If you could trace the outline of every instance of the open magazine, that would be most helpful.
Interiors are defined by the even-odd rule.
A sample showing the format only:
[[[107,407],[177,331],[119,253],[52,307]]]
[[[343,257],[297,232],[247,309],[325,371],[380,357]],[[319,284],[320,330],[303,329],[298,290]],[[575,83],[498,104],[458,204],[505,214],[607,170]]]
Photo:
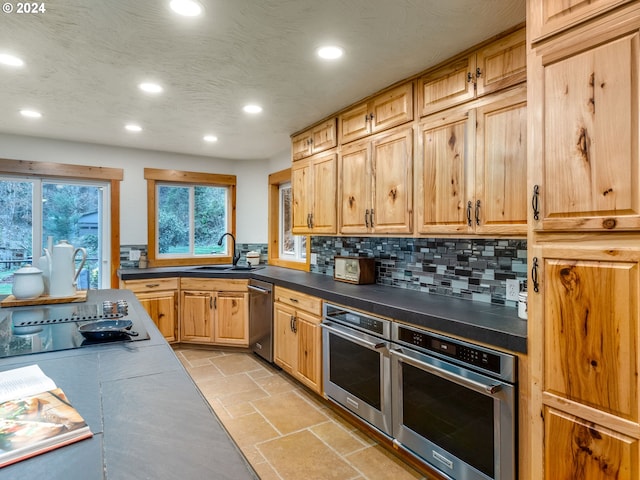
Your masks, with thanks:
[[[62,390],[58,388],[52,380],[44,374],[38,365],[31,366],[0,372],[0,468],[8,465],[89,437],[93,435],[85,421],[69,402]]]

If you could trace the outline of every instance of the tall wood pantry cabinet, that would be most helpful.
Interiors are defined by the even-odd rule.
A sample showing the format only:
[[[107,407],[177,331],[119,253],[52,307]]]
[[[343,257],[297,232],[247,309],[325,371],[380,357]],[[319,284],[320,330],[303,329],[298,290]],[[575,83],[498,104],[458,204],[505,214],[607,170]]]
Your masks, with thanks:
[[[529,462],[521,472],[520,478],[555,480],[631,480],[640,478],[640,304],[640,139],[640,1],[595,0],[588,2],[558,2],[550,0],[529,0],[527,20],[528,38],[528,117],[529,127],[528,172],[531,203],[528,234],[530,277],[528,284],[531,441]]]

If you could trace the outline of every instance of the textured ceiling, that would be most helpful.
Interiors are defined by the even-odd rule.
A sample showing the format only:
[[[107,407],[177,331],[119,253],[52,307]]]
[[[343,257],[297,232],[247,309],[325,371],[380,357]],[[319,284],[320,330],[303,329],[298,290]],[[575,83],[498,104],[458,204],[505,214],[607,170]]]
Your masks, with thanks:
[[[388,85],[418,72],[525,20],[525,0],[202,0],[204,15],[193,19],[176,16],[168,7],[169,0],[54,0],[45,3],[45,14],[0,14],[0,53],[19,55],[26,63],[18,69],[0,65],[0,132],[234,159],[266,159],[289,149],[290,134]],[[314,49],[325,43],[339,44],[346,52],[340,60],[329,63],[316,58]],[[136,86],[147,79],[163,84],[164,92],[156,96],[144,95]],[[242,106],[250,101],[263,105],[263,112],[252,117],[242,112]],[[41,119],[25,119],[17,112],[25,106],[43,112]],[[144,130],[134,135],[123,128],[125,123],[138,122]],[[220,140],[212,144],[201,141],[205,133],[215,134]]]

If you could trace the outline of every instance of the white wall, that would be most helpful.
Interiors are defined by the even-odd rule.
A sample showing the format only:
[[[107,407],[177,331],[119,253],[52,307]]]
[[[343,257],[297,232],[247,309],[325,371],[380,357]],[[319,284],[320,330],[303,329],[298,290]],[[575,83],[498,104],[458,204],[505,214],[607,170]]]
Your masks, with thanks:
[[[237,242],[242,243],[267,243],[268,183],[268,174],[290,167],[290,154],[287,150],[266,161],[232,160],[134,149],[5,134],[0,133],[0,158],[41,162],[50,162],[120,168],[124,170],[124,179],[121,185],[121,244],[147,244],[146,185],[143,173],[145,167],[224,174],[233,174],[237,176]]]

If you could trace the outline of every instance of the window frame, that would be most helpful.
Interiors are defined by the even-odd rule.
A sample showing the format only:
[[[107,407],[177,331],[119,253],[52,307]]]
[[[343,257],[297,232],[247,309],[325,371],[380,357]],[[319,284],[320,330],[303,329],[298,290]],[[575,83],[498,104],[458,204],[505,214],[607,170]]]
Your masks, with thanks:
[[[69,180],[109,182],[110,186],[109,211],[103,213],[110,216],[109,230],[110,234],[110,250],[109,254],[110,260],[110,288],[118,288],[119,283],[118,272],[120,265],[120,184],[124,176],[122,168],[99,167],[35,161],[4,159],[0,158],[0,175],[11,175],[50,180]]]
[[[280,185],[291,182],[291,167],[269,175],[269,197],[268,254],[268,264],[297,270],[310,271],[310,256],[311,238],[307,234],[306,247],[306,259],[302,261],[296,261],[280,258],[280,241],[279,237],[280,227]]]
[[[158,184],[166,185],[170,184],[179,185],[195,185],[225,187],[229,189],[227,220],[228,226],[228,231],[235,235],[236,227],[236,175],[217,174],[172,170],[144,168],[144,177],[147,182],[147,231],[148,257],[149,267],[215,264],[232,263],[232,255],[229,243],[227,243],[227,256],[187,256],[158,258],[156,254],[158,246],[156,240],[157,220],[156,216],[157,210],[157,200],[156,196]]]

